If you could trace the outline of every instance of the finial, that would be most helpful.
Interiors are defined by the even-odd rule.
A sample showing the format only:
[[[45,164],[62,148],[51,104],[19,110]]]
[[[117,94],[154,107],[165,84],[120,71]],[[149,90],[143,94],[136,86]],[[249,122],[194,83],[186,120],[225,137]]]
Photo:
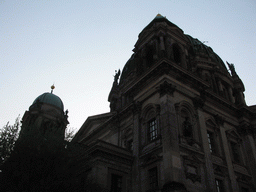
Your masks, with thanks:
[[[55,88],[54,83],[51,87],[51,93],[53,93],[53,89]]]
[[[162,16],[162,15],[158,13],[157,16],[157,17],[160,16],[158,17]]]

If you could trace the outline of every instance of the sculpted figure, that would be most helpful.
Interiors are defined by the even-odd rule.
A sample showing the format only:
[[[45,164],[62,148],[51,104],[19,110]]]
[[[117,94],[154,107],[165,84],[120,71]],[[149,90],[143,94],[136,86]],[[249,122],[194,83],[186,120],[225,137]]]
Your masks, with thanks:
[[[117,73],[116,71],[116,73],[114,77],[114,83],[117,83],[118,80],[120,75],[120,68]]]
[[[231,64],[226,61],[227,64],[230,70],[232,75],[236,74],[234,64],[231,63]]]

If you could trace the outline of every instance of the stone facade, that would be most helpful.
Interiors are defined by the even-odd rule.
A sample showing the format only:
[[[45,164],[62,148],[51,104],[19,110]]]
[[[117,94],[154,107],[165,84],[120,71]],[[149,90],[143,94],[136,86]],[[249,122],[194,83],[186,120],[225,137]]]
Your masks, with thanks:
[[[161,15],[157,15],[140,33],[134,49],[134,53],[124,67],[120,75],[120,71],[116,74],[112,89],[109,94],[110,112],[89,117],[82,126],[72,141],[88,146],[85,152],[87,160],[81,161],[81,174],[84,181],[89,179],[99,184],[108,191],[137,192],[161,191],[218,192],[225,191],[240,192],[252,192],[256,190],[256,152],[255,148],[256,106],[247,106],[244,99],[244,86],[236,72],[233,64],[227,63],[231,73],[227,70],[226,66],[216,53],[209,47],[188,35],[185,35],[181,29]],[[91,162],[84,167],[82,162]]]

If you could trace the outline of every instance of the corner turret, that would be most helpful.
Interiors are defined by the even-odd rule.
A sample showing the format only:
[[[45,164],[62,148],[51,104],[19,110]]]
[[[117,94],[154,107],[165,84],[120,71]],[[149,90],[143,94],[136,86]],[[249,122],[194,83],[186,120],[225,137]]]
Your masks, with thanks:
[[[56,95],[52,93],[53,92],[49,93],[46,92],[37,97],[29,108],[29,110],[25,112],[25,113],[22,119],[22,125],[20,137],[22,137],[28,133],[28,132],[36,134],[40,133],[46,137],[51,136],[55,137],[53,138],[64,140],[65,130],[68,123],[69,123],[67,119],[68,117],[68,111],[64,112],[64,106],[62,100]]]

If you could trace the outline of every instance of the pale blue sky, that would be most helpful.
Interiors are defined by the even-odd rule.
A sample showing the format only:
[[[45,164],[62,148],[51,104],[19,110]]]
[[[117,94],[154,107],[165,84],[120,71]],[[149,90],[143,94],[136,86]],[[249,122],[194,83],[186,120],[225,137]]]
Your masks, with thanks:
[[[50,86],[54,83],[56,87],[54,93],[62,99],[65,109],[69,109],[69,119],[71,127],[79,128],[88,116],[109,112],[108,95],[112,85],[115,70],[123,67],[132,54],[132,50],[142,29],[159,13],[178,26],[186,33],[202,41],[208,41],[207,45],[211,47],[221,57],[224,62],[234,63],[237,73],[243,81],[246,89],[245,95],[248,106],[256,104],[255,93],[256,53],[255,49],[256,45],[256,0],[151,0],[143,1],[139,0],[133,1],[111,0],[105,1],[97,0],[93,1],[79,0],[0,0],[0,126],[5,125],[9,120],[11,124],[20,113],[21,117],[37,96],[45,92],[50,92]]]

